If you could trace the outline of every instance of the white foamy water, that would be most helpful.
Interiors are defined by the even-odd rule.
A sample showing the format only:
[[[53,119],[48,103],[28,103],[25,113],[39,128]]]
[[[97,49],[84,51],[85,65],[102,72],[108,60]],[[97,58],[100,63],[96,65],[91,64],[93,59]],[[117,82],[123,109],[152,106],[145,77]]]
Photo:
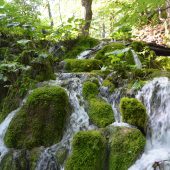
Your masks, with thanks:
[[[8,127],[12,119],[19,110],[19,108],[15,110],[8,114],[8,115],[5,119],[0,125],[0,161],[1,161],[4,155],[8,152],[8,148],[5,146],[4,141],[4,137]]]
[[[136,163],[128,170],[170,170],[170,80],[167,78],[162,77],[160,78],[156,78],[152,81],[145,85],[136,97],[143,102],[146,107],[149,118],[149,123],[147,133],[147,141],[145,149],[145,151],[140,159],[136,161]]]

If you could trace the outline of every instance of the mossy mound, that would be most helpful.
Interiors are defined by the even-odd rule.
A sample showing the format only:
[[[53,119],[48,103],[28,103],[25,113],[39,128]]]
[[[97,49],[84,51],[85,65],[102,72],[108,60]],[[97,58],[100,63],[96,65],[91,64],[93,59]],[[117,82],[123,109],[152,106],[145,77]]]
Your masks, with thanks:
[[[82,60],[76,59],[68,59],[64,60],[65,62],[65,71],[72,72],[89,72],[93,70],[100,70],[101,66],[102,68],[103,63],[101,61],[94,59],[80,59]]]
[[[89,100],[89,104],[88,113],[89,116],[91,121],[96,125],[99,127],[105,127],[110,124],[114,122],[114,115],[111,105],[109,104],[105,101],[99,98],[93,98]]]
[[[111,52],[112,52],[118,49],[124,49],[125,47],[123,44],[119,43],[112,43],[110,44],[105,46],[99,51],[97,53],[95,57],[95,59],[101,60],[105,63],[109,62],[110,64],[110,58],[104,54]]]
[[[38,58],[32,61],[30,65],[31,65],[32,71],[31,69],[32,74],[32,78],[36,79],[38,81],[44,81],[52,79],[56,79],[55,78],[53,67],[53,62],[51,58],[50,57],[48,58],[44,58],[46,59],[40,58]]]
[[[73,146],[73,150],[71,155],[66,162],[65,170],[102,170],[104,165],[105,157],[106,140],[105,139],[101,134],[99,131],[83,131],[79,132],[74,136],[72,146]]]
[[[123,127],[115,127],[113,128],[112,129],[112,136],[110,139],[110,147],[109,166],[109,170],[127,170],[130,166],[134,164],[134,163],[138,158],[143,151],[144,150],[145,142],[145,138],[139,130],[134,128],[135,129]]]
[[[19,170],[23,169],[35,170],[37,163],[41,153],[43,150],[43,148],[35,148],[29,151],[24,149],[22,150],[12,150],[4,156],[1,162],[0,167],[1,170]]]
[[[120,110],[122,114],[123,121],[135,126],[136,126],[141,130],[144,132],[146,131],[147,119],[147,115],[145,107],[141,102],[134,98],[130,98],[124,97],[126,98],[122,98],[120,104]]]
[[[79,36],[81,37],[79,37],[76,39],[71,40],[63,42],[63,46],[66,47],[66,48],[63,55],[65,59],[68,58],[66,59],[71,58],[75,58],[82,52],[91,48],[92,48],[98,44],[99,44],[99,41],[98,40],[87,36],[88,37]]]
[[[83,91],[82,89],[83,97],[86,99],[91,98],[96,96],[96,94],[97,96],[99,92],[98,87],[96,84],[90,81],[87,81],[83,83]]]
[[[112,92],[110,93],[114,92],[115,88],[115,86],[109,79],[105,79],[102,83],[102,86],[107,87],[109,88],[109,92]]]
[[[59,87],[55,87],[51,86],[52,87],[41,87],[33,91],[29,96],[26,103],[16,115],[10,124],[5,137],[5,142],[8,147],[17,148],[31,148],[41,146],[49,146],[60,141],[62,137],[66,121],[69,111],[69,102],[67,94],[63,88]]]

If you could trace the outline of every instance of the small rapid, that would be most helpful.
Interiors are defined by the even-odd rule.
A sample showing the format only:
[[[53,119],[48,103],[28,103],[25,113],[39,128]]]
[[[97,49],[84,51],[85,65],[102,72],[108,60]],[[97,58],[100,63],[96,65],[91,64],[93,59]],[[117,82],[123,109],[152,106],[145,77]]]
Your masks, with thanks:
[[[36,169],[37,170],[55,169],[54,170],[62,169],[64,168],[52,159],[57,151],[62,148],[65,148],[68,152],[68,154],[71,150],[71,141],[73,137],[73,135],[79,131],[84,130],[89,130],[98,128],[96,127],[89,122],[89,117],[86,111],[85,110],[85,102],[82,96],[82,86],[83,82],[87,79],[88,75],[84,74],[83,74],[61,73],[63,74],[56,75],[58,76],[56,80],[54,81],[50,81],[49,84],[57,86],[58,85],[64,87],[68,94],[73,110],[71,114],[65,131],[62,139],[59,143],[52,146],[48,148],[41,154],[39,162]]]
[[[149,120],[147,132],[147,140],[146,144],[145,151],[139,160],[135,161],[137,162],[128,170],[170,170],[170,81],[169,79],[165,77],[160,77],[162,78],[156,78],[151,81],[144,86],[141,91],[140,90],[136,97],[137,98],[143,102],[146,107],[149,118]]]

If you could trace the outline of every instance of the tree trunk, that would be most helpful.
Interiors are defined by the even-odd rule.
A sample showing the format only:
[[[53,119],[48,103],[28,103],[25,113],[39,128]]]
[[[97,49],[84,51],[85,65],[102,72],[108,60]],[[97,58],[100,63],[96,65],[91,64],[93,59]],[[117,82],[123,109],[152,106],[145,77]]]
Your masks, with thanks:
[[[48,11],[50,22],[51,27],[55,26],[54,25],[52,14],[51,10],[51,6],[50,5],[49,0],[47,0],[47,5]]]
[[[91,23],[92,17],[92,0],[81,0],[82,4],[82,5],[85,9],[85,23],[82,29],[82,33],[84,36],[88,36],[89,35],[89,31]]]

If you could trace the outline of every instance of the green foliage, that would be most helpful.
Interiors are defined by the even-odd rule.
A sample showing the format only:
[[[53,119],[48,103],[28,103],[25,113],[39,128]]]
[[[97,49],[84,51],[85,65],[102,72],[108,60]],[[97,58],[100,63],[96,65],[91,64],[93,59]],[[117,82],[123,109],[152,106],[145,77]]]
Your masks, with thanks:
[[[68,59],[64,60],[65,62],[65,70],[69,72],[89,72],[93,70],[99,70],[102,66],[103,65],[101,61],[100,60],[92,59]]]
[[[10,124],[5,137],[5,142],[8,147],[19,148],[31,148],[39,146],[49,146],[60,141],[64,130],[66,119],[68,115],[69,111],[69,104],[68,97],[64,89],[60,87],[41,87],[34,90],[29,96],[26,102],[24,105],[14,118]]]
[[[109,166],[109,170],[127,170],[132,165],[133,165],[143,151],[144,150],[145,142],[145,138],[139,130],[134,128],[117,127],[113,127],[115,128],[112,128],[111,133],[112,133],[110,141],[110,147]]]
[[[126,98],[122,98],[120,104],[120,110],[122,114],[122,117],[123,121],[135,126],[136,126],[141,130],[144,132],[146,132],[147,119],[147,115],[146,110],[144,106],[141,102],[134,98],[130,98],[124,97]]]
[[[110,124],[114,122],[114,115],[111,105],[109,104],[105,101],[101,99],[97,98],[91,98],[89,101],[88,114],[90,118],[90,119],[93,123],[99,127],[105,127]]]
[[[166,57],[160,56],[162,57],[157,57],[156,60],[156,62],[159,68],[166,71],[170,71],[170,57]]]
[[[110,63],[110,60],[105,54],[113,51],[119,49],[123,49],[126,47],[122,44],[118,43],[112,43],[110,44],[105,46],[99,51],[97,53],[95,57],[95,59],[101,60],[105,63]]]
[[[102,170],[104,166],[105,154],[106,142],[105,138],[101,135],[101,133],[97,131],[80,131],[74,136],[72,144],[73,150],[71,155],[66,162],[65,170]]]
[[[87,99],[97,96],[99,92],[98,86],[94,83],[89,81],[87,81],[83,83],[83,91],[82,89],[83,96],[86,100]]]
[[[63,42],[64,47],[66,48],[63,55],[65,56],[62,58],[67,58],[65,59],[71,58],[75,58],[82,52],[88,49],[92,48],[98,44],[99,42],[98,40],[90,37],[86,37],[80,36],[79,37],[65,41],[66,42]]]

